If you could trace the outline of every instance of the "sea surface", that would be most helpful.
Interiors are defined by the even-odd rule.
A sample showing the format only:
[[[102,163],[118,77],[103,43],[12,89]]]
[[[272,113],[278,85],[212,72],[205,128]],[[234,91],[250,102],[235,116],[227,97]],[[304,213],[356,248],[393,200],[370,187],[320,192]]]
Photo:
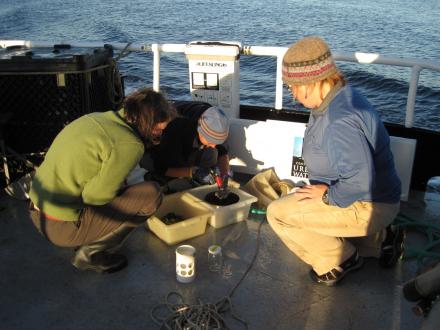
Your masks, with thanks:
[[[240,41],[243,45],[264,46],[288,46],[305,35],[320,35],[327,41],[333,51],[347,53],[358,51],[379,54],[386,56],[431,60],[440,63],[440,0],[434,0],[278,0],[227,0],[219,1],[203,0],[117,0],[0,0],[0,39],[20,39],[57,42],[64,41],[86,41],[152,43],[186,43],[196,40],[219,40]],[[361,90],[376,107],[386,122],[404,123],[410,69],[375,65],[363,65],[338,62],[350,82]],[[240,62],[241,104],[273,106],[275,98],[275,58],[242,56]],[[440,131],[440,72],[423,70],[420,77],[415,110],[415,126]],[[163,54],[161,58],[161,88],[170,99],[189,99],[189,86],[186,60],[182,54]],[[120,70],[125,77],[126,92],[139,87],[152,85],[152,54],[132,54],[120,60]],[[301,108],[294,104],[286,91],[284,99],[284,108]]]

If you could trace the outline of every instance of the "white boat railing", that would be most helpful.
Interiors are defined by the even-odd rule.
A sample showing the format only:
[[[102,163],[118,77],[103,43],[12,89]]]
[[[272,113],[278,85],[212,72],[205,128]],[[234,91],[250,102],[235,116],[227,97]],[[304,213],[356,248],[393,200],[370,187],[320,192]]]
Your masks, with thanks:
[[[433,61],[391,57],[387,57],[374,53],[365,53],[357,52],[350,54],[345,54],[334,51],[333,56],[336,61],[352,62],[364,64],[378,64],[405,67],[411,67],[411,75],[407,99],[405,123],[405,127],[412,128],[414,121],[414,109],[419,78],[421,70],[426,69],[440,72],[440,63]],[[114,50],[125,50],[131,52],[153,52],[153,87],[156,91],[160,91],[160,59],[161,53],[184,53],[186,44],[161,44],[123,43],[110,43]],[[281,110],[283,106],[283,85],[281,77],[282,59],[288,47],[247,46],[246,45],[241,48],[241,55],[262,56],[273,56],[277,58],[275,101],[274,109]],[[56,42],[17,40],[0,40],[0,48],[5,48],[11,46],[25,46],[29,48],[38,47],[47,48],[51,48],[55,45],[70,45],[71,47],[88,48],[104,47],[104,43],[98,42],[72,42],[68,41]]]

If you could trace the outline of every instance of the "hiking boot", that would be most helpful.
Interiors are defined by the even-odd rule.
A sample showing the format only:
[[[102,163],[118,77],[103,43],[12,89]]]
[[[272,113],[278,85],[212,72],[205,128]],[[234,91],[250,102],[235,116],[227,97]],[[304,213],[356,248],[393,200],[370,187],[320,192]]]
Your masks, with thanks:
[[[359,256],[357,250],[352,256],[345,261],[339,266],[324,274],[318,275],[313,269],[309,272],[311,277],[316,283],[321,284],[328,286],[333,286],[337,284],[345,275],[351,271],[359,269],[363,266],[363,258]]]
[[[384,268],[390,268],[396,265],[397,262],[403,253],[404,247],[404,233],[403,229],[397,226],[391,226],[391,225],[386,228],[386,236],[384,241],[381,247],[381,253],[379,259],[379,265]]]
[[[82,252],[80,248],[75,254],[72,260],[72,265],[80,270],[91,270],[100,273],[112,273],[121,270],[127,266],[127,258],[123,255],[114,253],[110,253],[103,251],[97,252],[91,255]]]
[[[71,261],[73,266],[80,270],[90,270],[102,273],[112,273],[122,269],[127,265],[127,258],[120,254],[115,253],[122,245],[134,228],[122,225],[120,227],[102,237],[98,240],[79,247],[76,251]]]

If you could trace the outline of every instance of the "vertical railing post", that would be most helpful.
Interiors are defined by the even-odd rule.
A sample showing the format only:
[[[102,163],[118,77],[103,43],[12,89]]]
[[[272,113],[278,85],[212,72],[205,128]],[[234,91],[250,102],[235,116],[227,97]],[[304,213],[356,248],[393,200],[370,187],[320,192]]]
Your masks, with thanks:
[[[417,65],[412,67],[410,84],[409,85],[409,89],[408,93],[406,110],[405,127],[410,128],[413,126],[414,120],[414,109],[418,83],[419,78],[421,69],[423,69],[419,66]]]
[[[153,88],[156,92],[160,92],[160,57],[159,44],[152,44],[151,47],[152,47],[153,57]]]
[[[278,54],[277,57],[276,79],[276,88],[275,109],[277,110],[281,110],[283,106],[283,92],[282,71],[282,62],[284,54],[285,53],[281,54]]]

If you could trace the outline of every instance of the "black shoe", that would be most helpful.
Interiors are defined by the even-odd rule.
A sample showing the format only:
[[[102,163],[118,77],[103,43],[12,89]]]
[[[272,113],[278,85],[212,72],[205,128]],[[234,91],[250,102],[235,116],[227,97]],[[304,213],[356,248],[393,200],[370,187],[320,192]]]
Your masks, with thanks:
[[[89,256],[88,254],[83,252],[80,248],[75,254],[72,260],[72,265],[80,270],[90,270],[101,273],[112,273],[121,270],[127,266],[127,258],[123,255],[114,253],[110,253],[103,251],[97,252]]]
[[[404,250],[404,232],[402,228],[398,227],[392,227],[391,225],[386,228],[386,237],[381,247],[381,253],[379,259],[379,265],[384,268],[390,268],[396,265],[397,262],[402,255]]]
[[[115,253],[122,245],[130,233],[132,232],[134,228],[122,225],[120,227],[104,236],[98,240],[79,247],[76,251],[71,261],[74,267],[81,270],[92,270],[101,273],[112,273],[122,269],[127,265],[127,258],[120,254]]]
[[[402,289],[403,293],[405,299],[412,302],[416,302],[424,298],[423,295],[421,295],[417,289],[415,282],[415,279],[413,279],[408,282],[404,283],[403,290]]]
[[[351,271],[359,269],[363,266],[363,258],[358,255],[357,250],[350,258],[345,261],[338,267],[333,269],[325,274],[319,275],[312,269],[310,272],[311,277],[316,283],[321,284],[328,286],[333,286],[337,284],[345,275]]]

